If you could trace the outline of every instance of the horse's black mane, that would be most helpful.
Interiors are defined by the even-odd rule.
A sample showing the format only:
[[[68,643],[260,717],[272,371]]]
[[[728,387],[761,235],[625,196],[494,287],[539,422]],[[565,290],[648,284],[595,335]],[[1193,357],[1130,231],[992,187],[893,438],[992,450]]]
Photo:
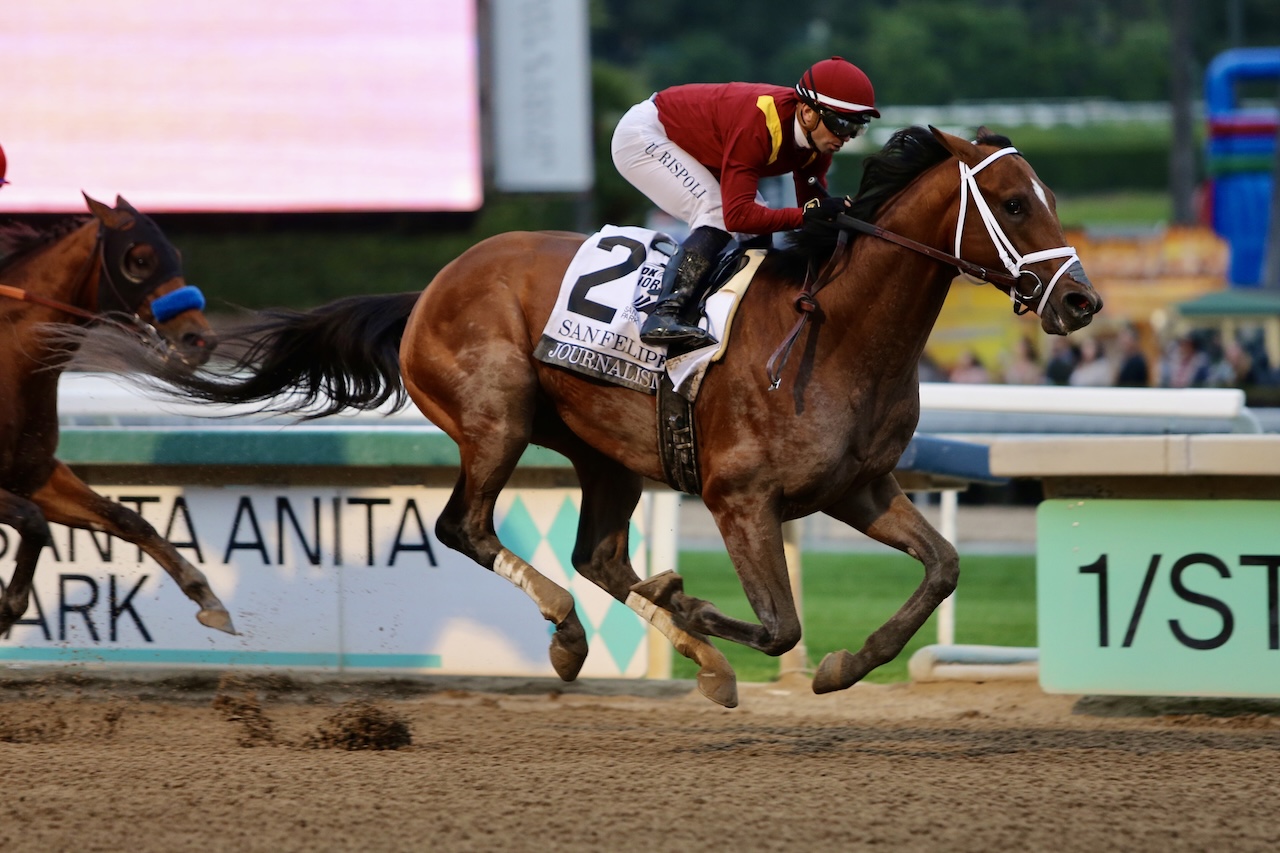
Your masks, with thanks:
[[[49,226],[42,228],[37,228],[27,223],[15,221],[0,223],[0,270],[4,270],[20,258],[48,244],[60,239],[83,225],[88,217],[76,216],[60,220]]]
[[[870,222],[875,221],[884,203],[898,193],[928,169],[946,159],[950,154],[927,127],[913,126],[896,131],[881,150],[865,158],[860,186],[852,204],[851,217]],[[837,233],[835,229],[810,229],[797,230],[788,235],[787,247],[771,256],[774,267],[785,275],[803,276],[806,269],[819,266],[827,260],[836,244]],[[1005,148],[1011,144],[1008,138],[980,128],[975,142]]]

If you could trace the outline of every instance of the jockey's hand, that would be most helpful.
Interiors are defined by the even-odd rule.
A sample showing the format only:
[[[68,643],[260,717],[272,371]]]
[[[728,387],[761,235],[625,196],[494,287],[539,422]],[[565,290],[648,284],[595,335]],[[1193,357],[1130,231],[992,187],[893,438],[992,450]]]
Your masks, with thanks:
[[[833,222],[840,213],[847,212],[851,204],[847,197],[828,197],[811,199],[804,204],[802,210],[805,225]]]

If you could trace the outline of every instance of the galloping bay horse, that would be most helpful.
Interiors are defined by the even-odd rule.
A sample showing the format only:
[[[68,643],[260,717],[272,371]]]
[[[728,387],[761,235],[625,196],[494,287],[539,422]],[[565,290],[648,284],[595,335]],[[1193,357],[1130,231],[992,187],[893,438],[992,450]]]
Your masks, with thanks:
[[[856,654],[836,651],[822,660],[812,685],[816,693],[846,688],[896,655],[958,582],[958,555],[902,492],[892,472],[913,434],[919,416],[918,362],[958,268],[1009,293],[1016,313],[1036,312],[1044,332],[1062,335],[1086,326],[1103,304],[1065,240],[1052,195],[1007,139],[982,132],[974,143],[931,129],[907,128],[869,159],[854,207],[827,236],[805,237],[793,248],[768,253],[736,313],[732,341],[723,359],[708,370],[695,403],[702,497],[713,514],[758,623],[729,617],[711,603],[684,593],[681,577],[670,571],[641,582],[628,561],[628,524],[646,478],[663,480],[653,397],[540,363],[532,355],[556,298],[558,285],[584,237],[565,233],[508,233],[481,242],[446,266],[422,293],[347,298],[307,313],[274,310],[258,322],[238,378],[173,377],[185,396],[221,402],[260,402],[267,408],[315,416],[409,398],[460,446],[461,474],[435,529],[440,540],[524,589],[555,628],[549,655],[563,680],[576,678],[588,649],[572,596],[502,545],[494,530],[494,502],[530,442],[568,456],[580,480],[583,496],[573,563],[576,570],[637,611],[700,666],[699,687],[712,700],[729,707],[737,703],[736,676],[706,636],[722,637],[776,656],[794,647],[802,633],[784,562],[781,522],[822,511],[921,561],[925,576],[916,591]],[[770,354],[796,343],[790,362],[774,367]]]
[[[0,405],[0,522],[15,529],[20,537],[14,571],[0,599],[0,635],[26,612],[37,560],[50,539],[49,523],[106,532],[138,546],[160,564],[200,608],[197,619],[208,627],[234,633],[228,612],[210,588],[207,579],[136,513],[95,493],[54,456],[58,442],[57,389],[59,377],[76,345],[78,332],[93,324],[109,325],[144,341],[171,366],[204,364],[217,341],[203,314],[204,297],[183,278],[179,255],[153,221],[119,198],[114,208],[85,196],[93,217],[71,219],[44,232],[16,224],[0,229]]]

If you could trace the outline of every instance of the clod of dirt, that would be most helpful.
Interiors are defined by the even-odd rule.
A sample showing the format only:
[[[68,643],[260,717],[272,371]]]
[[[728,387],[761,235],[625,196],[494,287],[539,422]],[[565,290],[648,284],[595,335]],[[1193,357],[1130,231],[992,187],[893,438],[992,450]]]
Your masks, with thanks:
[[[47,713],[22,719],[7,716],[0,719],[0,742],[24,744],[50,743],[59,739],[67,730],[67,724],[64,718],[52,709],[52,703],[48,703]]]
[[[125,713],[125,705],[119,702],[112,702],[107,705],[102,718],[100,726],[101,736],[106,739],[115,737]]]
[[[412,741],[410,726],[405,718],[387,708],[368,701],[353,701],[344,705],[321,725],[315,734],[306,739],[302,745],[314,748],[324,748],[354,750],[394,750],[411,745]]]
[[[264,712],[256,695],[249,690],[236,695],[221,691],[241,686],[235,679],[223,678],[219,685],[219,693],[212,702],[212,707],[221,713],[226,721],[240,724],[239,744],[244,747],[269,746],[278,744],[274,725]]]

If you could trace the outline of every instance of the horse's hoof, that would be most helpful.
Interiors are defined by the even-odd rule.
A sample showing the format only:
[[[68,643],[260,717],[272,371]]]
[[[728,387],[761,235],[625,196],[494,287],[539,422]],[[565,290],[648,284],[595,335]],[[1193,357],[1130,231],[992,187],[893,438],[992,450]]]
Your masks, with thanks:
[[[671,610],[671,598],[677,593],[683,592],[683,578],[673,571],[665,571],[632,586],[630,590],[665,610]]]
[[[233,635],[237,635],[229,614],[224,608],[202,608],[197,615],[198,621],[205,626],[214,629]]]
[[[813,679],[812,686],[814,694],[823,694],[844,689],[851,686],[857,679],[849,679],[849,674],[852,670],[854,665],[854,656],[844,649],[827,654],[820,663]]]
[[[565,682],[571,682],[576,679],[586,659],[586,650],[584,642],[581,649],[573,648],[557,634],[552,637],[549,652],[550,661],[558,677]]]
[[[703,669],[698,674],[696,683],[699,691],[707,698],[725,708],[736,708],[739,703],[736,675],[731,668],[726,667],[720,670],[710,669]]]
[[[585,638],[585,633],[579,628],[576,636],[570,636],[570,632],[558,630],[552,635],[549,651],[550,661],[557,675],[565,682],[575,681],[588,655],[588,645]]]

